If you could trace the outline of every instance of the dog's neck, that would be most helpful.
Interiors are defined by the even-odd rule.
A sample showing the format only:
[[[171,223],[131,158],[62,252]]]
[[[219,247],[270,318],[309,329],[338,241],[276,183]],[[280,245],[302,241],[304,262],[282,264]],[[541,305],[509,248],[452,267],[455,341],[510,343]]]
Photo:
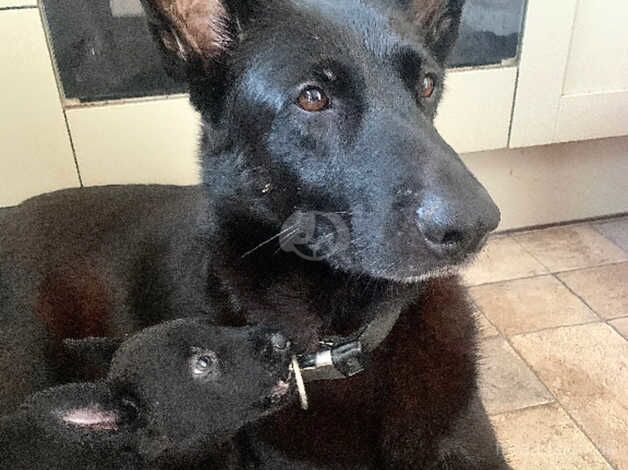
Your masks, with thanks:
[[[399,312],[419,296],[419,287],[415,285],[403,285],[376,279],[357,273],[348,273],[335,270],[323,261],[317,262],[306,261],[293,254],[281,251],[276,240],[250,253],[251,240],[241,244],[241,234],[221,232],[220,228],[209,234],[207,242],[211,245],[211,261],[208,267],[211,278],[216,279],[224,300],[228,299],[229,315],[248,323],[261,323],[281,330],[293,340],[301,351],[314,351],[318,349],[320,339],[338,336],[349,336],[357,332],[377,317],[393,312]]]

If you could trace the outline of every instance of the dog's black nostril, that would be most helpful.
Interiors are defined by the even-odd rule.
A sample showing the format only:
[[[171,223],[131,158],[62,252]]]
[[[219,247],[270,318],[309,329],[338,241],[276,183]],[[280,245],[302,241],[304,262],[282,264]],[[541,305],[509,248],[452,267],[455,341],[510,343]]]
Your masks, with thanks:
[[[423,208],[419,209],[417,213],[418,217],[417,224],[419,229],[429,246],[431,250],[442,256],[454,256],[467,249],[471,235],[471,231],[467,230],[464,223],[450,216],[444,216],[437,211],[432,207],[430,211]]]

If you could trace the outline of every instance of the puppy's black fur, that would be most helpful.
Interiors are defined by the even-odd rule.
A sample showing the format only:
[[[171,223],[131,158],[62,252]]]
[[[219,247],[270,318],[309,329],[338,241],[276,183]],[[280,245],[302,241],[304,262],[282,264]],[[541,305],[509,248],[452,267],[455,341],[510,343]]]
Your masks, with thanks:
[[[463,0],[206,0],[145,0],[149,21],[170,70],[190,83],[191,99],[203,119],[200,152],[203,181],[202,188],[148,187],[113,187],[61,192],[28,201],[5,215],[0,229],[0,406],[9,411],[31,391],[97,372],[79,366],[63,346],[63,338],[121,335],[164,320],[205,313],[223,325],[262,323],[286,332],[299,352],[316,350],[320,338],[351,334],[382,314],[399,312],[401,317],[384,343],[374,352],[368,372],[344,381],[311,384],[312,412],[288,411],[249,431],[250,450],[272,447],[286,458],[337,468],[367,465],[384,468],[498,468],[504,464],[476,391],[475,332],[471,310],[452,271],[479,249],[487,233],[496,227],[500,214],[488,195],[436,131],[432,122],[443,87],[443,63],[458,27]],[[304,258],[326,246],[325,258],[315,263]],[[328,241],[347,238],[348,242],[337,246]]]
[[[108,377],[103,382],[73,384],[48,389],[33,396],[16,412],[0,419],[0,467],[4,469],[114,469],[195,468],[203,463],[203,468],[237,468],[242,465],[229,443],[239,429],[288,403],[289,389],[289,347],[280,334],[259,328],[228,328],[209,325],[206,319],[170,321],[141,332],[123,343],[115,354]]]

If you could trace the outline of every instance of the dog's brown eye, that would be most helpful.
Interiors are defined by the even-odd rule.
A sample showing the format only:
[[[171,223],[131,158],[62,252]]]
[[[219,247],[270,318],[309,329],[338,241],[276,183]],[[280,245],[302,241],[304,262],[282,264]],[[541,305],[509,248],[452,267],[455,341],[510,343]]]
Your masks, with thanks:
[[[302,91],[298,99],[298,105],[307,112],[318,112],[326,109],[329,105],[329,99],[325,93],[319,87],[308,87]]]
[[[421,96],[424,98],[429,98],[433,95],[435,88],[435,78],[430,75],[426,75],[423,79],[421,85]]]

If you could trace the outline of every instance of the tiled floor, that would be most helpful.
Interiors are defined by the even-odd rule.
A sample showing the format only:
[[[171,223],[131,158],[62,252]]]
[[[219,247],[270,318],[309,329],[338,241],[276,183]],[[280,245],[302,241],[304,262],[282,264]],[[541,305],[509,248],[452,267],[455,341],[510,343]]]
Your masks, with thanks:
[[[465,281],[479,312],[478,320],[482,334],[482,396],[514,469],[628,469],[628,216],[601,223],[588,223],[493,237],[476,263],[465,272]]]

